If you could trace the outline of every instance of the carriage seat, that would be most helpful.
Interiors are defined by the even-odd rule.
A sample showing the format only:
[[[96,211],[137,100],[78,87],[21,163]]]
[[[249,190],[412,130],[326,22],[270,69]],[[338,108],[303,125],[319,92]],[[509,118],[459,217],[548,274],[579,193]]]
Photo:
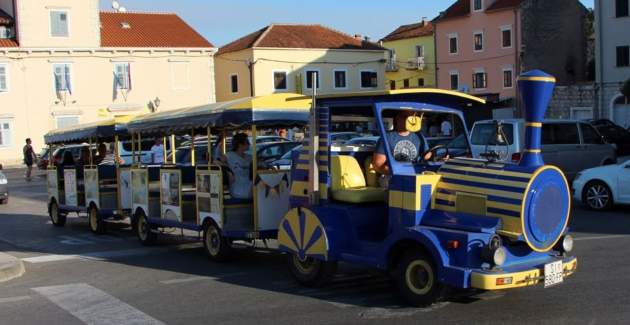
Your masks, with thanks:
[[[354,203],[385,202],[387,193],[385,189],[377,187],[368,187],[362,170],[358,162],[354,157],[346,155],[331,156],[331,191],[333,199],[343,202]]]

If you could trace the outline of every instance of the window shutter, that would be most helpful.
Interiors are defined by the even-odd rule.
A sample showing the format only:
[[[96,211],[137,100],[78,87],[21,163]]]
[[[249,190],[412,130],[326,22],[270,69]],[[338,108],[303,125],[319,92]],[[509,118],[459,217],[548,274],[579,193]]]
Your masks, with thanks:
[[[132,89],[132,87],[130,63],[128,63],[125,65],[126,69],[126,73],[125,75],[127,79],[127,89],[130,90]]]
[[[6,66],[0,66],[0,91],[6,91],[7,89],[7,81]]]
[[[66,65],[68,64],[64,65],[64,74],[65,90],[67,90],[71,95],[72,93],[71,81],[70,74],[70,65]]]

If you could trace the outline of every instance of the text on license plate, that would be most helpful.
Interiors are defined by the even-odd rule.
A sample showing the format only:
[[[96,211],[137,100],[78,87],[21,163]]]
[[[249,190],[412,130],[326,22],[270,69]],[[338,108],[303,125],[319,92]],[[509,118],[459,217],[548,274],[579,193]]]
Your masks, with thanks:
[[[544,268],[544,278],[545,276],[544,284],[544,288],[558,284],[563,282],[563,265],[562,261],[557,261],[550,263],[546,264]]]

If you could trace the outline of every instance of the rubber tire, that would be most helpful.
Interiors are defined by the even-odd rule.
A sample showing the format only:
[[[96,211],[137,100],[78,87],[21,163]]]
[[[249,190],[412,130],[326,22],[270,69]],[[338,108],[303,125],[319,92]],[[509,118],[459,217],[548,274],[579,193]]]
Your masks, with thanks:
[[[206,222],[204,226],[203,233],[203,239],[204,249],[209,259],[215,262],[223,262],[228,261],[232,254],[232,249],[230,240],[223,236],[218,226],[213,222]]]
[[[64,227],[66,223],[67,217],[66,219],[66,214],[61,213],[59,210],[58,204],[54,201],[50,204],[49,209],[49,216],[53,225],[57,227]],[[56,211],[56,217],[57,215],[56,219],[53,214],[54,211]]]
[[[287,264],[292,275],[300,284],[309,287],[320,287],[324,286],[331,281],[337,270],[337,262],[324,261],[308,257],[302,263],[296,254],[287,254]],[[307,266],[303,265],[307,262],[312,265]]]
[[[438,280],[437,270],[433,261],[423,253],[415,249],[411,249],[404,254],[394,273],[396,286],[401,297],[409,304],[416,307],[425,307],[430,305],[443,299],[446,293],[447,287],[440,283]],[[424,288],[413,287],[411,276],[413,273],[411,268],[416,266],[424,268],[427,272],[428,282]]]
[[[604,211],[611,210],[614,204],[614,199],[613,194],[609,186],[603,182],[598,180],[592,181],[587,183],[584,187],[582,194],[582,201],[588,209],[595,211]],[[609,195],[609,199],[607,203],[601,208],[592,207],[587,201],[587,195],[588,191],[591,187],[597,185],[602,186],[607,191]]]
[[[89,207],[88,212],[88,222],[91,232],[95,234],[104,234],[106,231],[106,222],[100,218],[99,219],[98,213],[98,209],[93,205]]]
[[[150,246],[154,244],[157,240],[157,234],[153,232],[151,226],[148,221],[144,212],[138,212],[136,220],[137,220],[135,230],[136,228],[136,233],[141,244],[145,246]]]

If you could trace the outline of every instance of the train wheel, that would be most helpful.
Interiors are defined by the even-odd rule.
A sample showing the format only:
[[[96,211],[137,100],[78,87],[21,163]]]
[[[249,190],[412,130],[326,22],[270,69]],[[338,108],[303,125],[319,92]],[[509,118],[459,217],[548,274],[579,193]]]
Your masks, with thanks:
[[[336,272],[337,268],[337,262],[323,261],[310,257],[306,257],[303,261],[295,254],[287,254],[287,264],[292,274],[300,284],[310,287],[319,287],[324,285],[330,281]]]
[[[153,232],[150,225],[144,212],[139,212],[137,217],[136,228],[138,237],[142,245],[148,246],[154,244],[157,239],[157,234]]]
[[[436,268],[432,260],[424,254],[411,249],[403,257],[396,271],[396,284],[401,295],[409,304],[419,307],[428,306],[436,302],[442,298],[445,292],[445,286],[439,283]]]
[[[66,215],[60,212],[58,204],[54,201],[50,204],[49,210],[49,214],[51,221],[52,222],[54,226],[61,227],[65,226],[66,220]]]
[[[98,234],[103,234],[105,231],[105,223],[100,217],[99,219],[98,210],[95,205],[91,205],[88,211],[88,217],[90,229],[93,233]]]
[[[226,261],[230,257],[232,248],[230,241],[221,234],[221,231],[218,227],[214,222],[209,222],[205,224],[203,238],[204,248],[207,254],[210,259],[217,262],[221,262]]]

